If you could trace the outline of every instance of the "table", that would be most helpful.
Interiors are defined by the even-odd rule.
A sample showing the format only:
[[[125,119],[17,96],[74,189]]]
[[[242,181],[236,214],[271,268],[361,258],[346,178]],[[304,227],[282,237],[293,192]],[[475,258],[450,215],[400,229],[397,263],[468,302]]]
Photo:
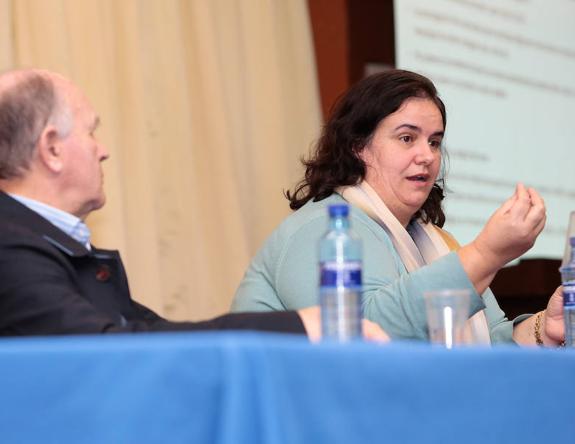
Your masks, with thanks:
[[[0,419],[0,442],[13,443],[234,443],[476,443],[575,443],[575,417],[570,408],[575,399],[575,351],[507,346],[446,350],[419,343],[396,343],[384,346],[364,343],[348,344],[311,344],[299,336],[230,332],[226,333],[170,333],[15,339],[0,339],[0,395],[3,403]]]

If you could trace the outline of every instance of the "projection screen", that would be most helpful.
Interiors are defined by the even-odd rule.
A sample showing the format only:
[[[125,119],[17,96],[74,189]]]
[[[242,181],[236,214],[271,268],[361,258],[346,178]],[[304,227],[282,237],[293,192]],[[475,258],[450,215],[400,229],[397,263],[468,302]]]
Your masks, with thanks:
[[[394,5],[396,37],[396,67],[414,70],[430,77],[435,83],[446,104],[448,118],[445,146],[449,156],[446,205],[447,220],[446,229],[452,232],[461,243],[466,243],[475,237],[493,211],[512,194],[517,181],[536,188],[544,198],[548,212],[546,228],[526,257],[559,258],[563,256],[570,211],[575,210],[575,23],[575,0],[432,0],[395,0]]]

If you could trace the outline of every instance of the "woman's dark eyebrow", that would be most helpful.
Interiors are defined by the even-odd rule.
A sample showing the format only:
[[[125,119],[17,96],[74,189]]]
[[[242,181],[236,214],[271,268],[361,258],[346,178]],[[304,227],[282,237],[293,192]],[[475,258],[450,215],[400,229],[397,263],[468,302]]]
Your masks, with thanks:
[[[421,133],[421,128],[415,125],[409,124],[405,123],[407,124],[402,124],[397,127],[396,127],[394,131],[396,131],[403,128],[409,129],[416,132]],[[432,134],[431,137],[438,136],[444,137],[444,131],[437,131]]]
[[[404,123],[406,124],[402,124],[395,128],[395,131],[404,128],[410,129],[417,132],[421,132],[421,128],[415,125]]]

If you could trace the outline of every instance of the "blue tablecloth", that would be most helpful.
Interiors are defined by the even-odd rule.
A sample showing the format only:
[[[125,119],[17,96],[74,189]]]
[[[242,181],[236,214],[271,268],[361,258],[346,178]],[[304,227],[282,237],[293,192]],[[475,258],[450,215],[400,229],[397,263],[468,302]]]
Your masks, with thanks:
[[[45,443],[252,443],[472,443],[575,443],[575,382],[575,350],[521,349],[517,347],[469,348],[446,351],[423,344],[401,343],[384,346],[361,343],[342,346],[335,344],[311,344],[299,337],[234,332],[211,334],[147,334],[0,340],[0,443],[40,442]]]

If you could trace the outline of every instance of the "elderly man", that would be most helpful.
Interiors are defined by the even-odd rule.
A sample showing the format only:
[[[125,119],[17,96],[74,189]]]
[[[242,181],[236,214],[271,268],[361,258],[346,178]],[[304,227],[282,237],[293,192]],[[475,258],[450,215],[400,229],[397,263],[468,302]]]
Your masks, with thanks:
[[[106,149],[93,135],[99,124],[99,118],[82,92],[69,81],[57,74],[39,70],[20,70],[0,74],[0,335],[28,335],[217,329],[253,329],[308,334],[313,340],[319,336],[319,311],[317,307],[291,312],[233,314],[197,323],[168,321],[131,299],[126,276],[118,252],[98,249],[90,245],[90,233],[83,221],[89,213],[102,207],[105,202],[101,164],[109,155]],[[367,335],[377,338],[386,337],[377,326],[369,323]]]

